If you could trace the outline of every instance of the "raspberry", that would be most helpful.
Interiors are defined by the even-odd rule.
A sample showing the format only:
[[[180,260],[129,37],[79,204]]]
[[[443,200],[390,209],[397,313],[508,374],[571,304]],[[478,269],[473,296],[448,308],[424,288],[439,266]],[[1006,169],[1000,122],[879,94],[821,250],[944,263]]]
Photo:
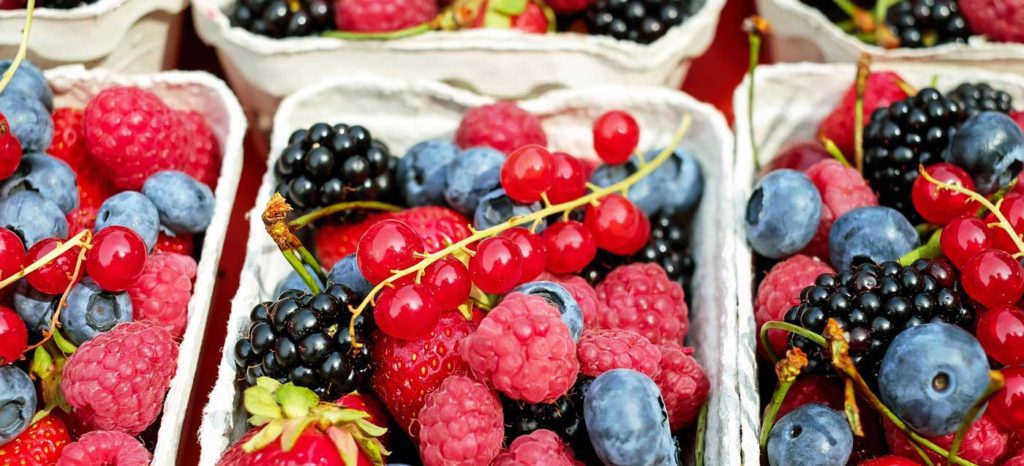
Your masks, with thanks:
[[[520,436],[513,440],[507,451],[501,452],[491,466],[574,466],[576,462],[571,452],[558,435],[549,430],[539,429],[527,435]]]
[[[842,388],[824,377],[818,376],[803,375],[794,382],[780,406],[776,415],[776,419],[780,419],[787,414],[797,408],[806,404],[817,403],[825,405],[838,410],[844,409],[844,396]]]
[[[153,249],[152,254],[161,253],[172,253],[192,256],[194,247],[192,234],[188,233],[179,233],[175,236],[171,236],[160,233]]]
[[[318,229],[316,236],[317,252],[321,263],[325,266],[329,267],[346,256],[355,253],[359,240],[365,231],[378,222],[382,220],[395,218],[395,214],[387,213],[371,215],[361,222],[355,223],[338,223],[325,225]]]
[[[197,265],[193,257],[172,253],[152,254],[147,260],[143,273],[139,276],[134,285],[127,290],[131,298],[135,320],[147,320],[161,325],[175,338],[179,338],[183,335],[187,321],[188,303],[191,298],[192,286],[197,270]]]
[[[920,464],[904,457],[898,456],[883,456],[859,463],[859,466],[917,466]],[[1024,466],[1023,464],[1018,466]]]
[[[386,32],[410,28],[431,20],[437,15],[437,3],[433,0],[335,0],[335,20],[338,30],[360,32]]]
[[[408,209],[397,214],[397,218],[407,224],[421,236],[424,241],[428,253],[434,253],[452,244],[468,237],[471,233],[468,227],[470,223],[465,217],[448,208],[436,206],[427,206]]]
[[[577,352],[582,373],[587,376],[595,377],[609,370],[620,368],[636,370],[645,374],[654,379],[660,372],[661,368],[659,364],[662,356],[658,348],[645,338],[635,333],[621,330],[604,330],[597,329],[584,331],[577,345]]]
[[[850,158],[855,152],[855,143],[854,139],[855,121],[856,83],[852,83],[839,103],[833,110],[822,122],[818,130],[819,135],[832,140],[844,155]],[[869,75],[866,84],[863,102],[863,119],[865,125],[874,110],[880,107],[884,108],[907,97],[906,92],[896,84],[905,80],[894,72],[876,72]]]
[[[691,355],[694,348],[686,348],[674,343],[658,345],[662,356],[661,361],[661,373],[654,379],[660,390],[668,412],[671,430],[676,431],[690,424],[696,419],[702,405],[707,401],[710,390],[710,383],[699,363]]]
[[[125,433],[118,431],[107,431],[101,430],[87,433],[74,442],[65,447],[61,457],[57,462],[57,466],[93,466],[98,465],[121,466],[148,466],[152,459],[152,455],[139,440]]]
[[[60,388],[76,416],[85,424],[94,429],[117,430],[133,435],[139,434],[154,421],[161,411],[164,397],[175,372],[178,349],[171,336],[164,328],[146,321],[120,323],[115,328],[84,343],[68,360],[64,370]]]
[[[498,102],[493,104],[485,105],[471,109],[465,113],[455,136],[455,143],[464,149],[481,146],[491,147],[507,154],[527,144],[547,145],[546,135],[539,119],[533,115],[510,102]]]
[[[987,411],[976,421],[969,428],[958,452],[958,456],[979,466],[993,466],[997,464],[1003,464],[999,460],[1007,453],[1010,434],[1001,430],[992,421]],[[904,433],[900,431],[887,420],[883,419],[885,434],[891,453],[913,459],[917,461],[920,457],[913,447]],[[948,449],[952,443],[955,433],[935,438],[928,438],[943,448]],[[936,454],[926,450],[932,461],[937,465],[946,462]]]
[[[540,281],[550,281],[562,285],[576,301],[580,307],[583,315],[585,328],[596,326],[599,313],[601,313],[604,305],[598,298],[595,290],[586,280],[579,276],[570,274],[560,275],[551,274],[547,272],[544,272],[535,280]]]
[[[576,355],[576,346],[557,309],[542,297],[515,292],[509,294],[484,318],[479,327],[461,343],[461,355],[478,379],[489,381],[492,386],[511,398],[534,403],[553,400],[565,394],[575,382],[579,367]]]
[[[796,255],[773,266],[759,285],[754,303],[754,313],[759,335],[762,326],[768,321],[782,321],[786,312],[800,303],[800,293],[806,287],[813,285],[816,278],[822,274],[834,273],[831,267],[817,258],[803,255]],[[769,340],[776,354],[781,355],[786,351],[788,333],[781,331],[773,331],[768,334]]]
[[[420,432],[420,453],[425,466],[466,466],[487,465],[499,454],[503,440],[503,417],[501,404],[496,394],[483,384],[461,375],[453,375],[446,379],[442,385],[428,397],[426,403],[419,413]]]
[[[192,147],[188,155],[187,163],[181,167],[182,171],[215,190],[220,171],[220,164],[221,160],[220,147],[215,135],[202,114],[194,111],[179,112],[182,127],[186,133],[191,135]]]
[[[573,13],[584,10],[597,0],[549,0],[544,2],[557,13],[562,14]]]
[[[605,312],[599,313],[596,326],[600,328],[628,330],[642,335],[655,344],[672,342],[681,343],[688,332],[688,309],[681,286],[669,279],[665,271],[658,264],[642,263],[636,263],[615,268],[595,289],[598,299],[608,308]]]
[[[94,207],[80,207],[67,214],[68,232],[69,238],[85,230],[93,230],[97,218],[98,208]]]
[[[857,170],[851,167],[845,167],[835,159],[825,159],[809,167],[805,172],[817,188],[821,196],[823,204],[821,219],[816,234],[803,253],[821,258],[825,260],[829,260],[829,232],[834,221],[851,210],[862,207],[878,205],[877,197]]]
[[[1024,466],[1024,452],[1018,452],[1015,456],[1008,458],[1003,464],[1003,466]]]
[[[1024,23],[1024,1],[1018,0],[959,0],[960,8],[972,30],[980,34],[986,35],[990,40],[1005,42],[1024,42],[1024,30],[1019,26]]]

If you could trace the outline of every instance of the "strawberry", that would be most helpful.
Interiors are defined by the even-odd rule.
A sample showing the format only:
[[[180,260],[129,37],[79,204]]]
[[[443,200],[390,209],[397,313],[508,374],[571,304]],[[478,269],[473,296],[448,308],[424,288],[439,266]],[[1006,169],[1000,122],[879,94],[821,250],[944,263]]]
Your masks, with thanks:
[[[109,197],[117,193],[112,184],[103,176],[89,155],[85,144],[84,127],[84,115],[81,109],[65,108],[60,108],[53,113],[54,129],[54,135],[50,148],[46,151],[51,155],[66,162],[76,174],[79,196],[79,208],[98,208]]]
[[[23,433],[8,443],[0,447],[0,466],[49,466],[55,464],[60,457],[64,447],[71,442],[71,437],[63,420],[57,414],[50,414],[34,423]]]
[[[825,119],[820,126],[818,132],[820,137],[831,139],[845,156],[849,158],[855,153],[855,138],[854,134],[855,122],[856,83],[852,83],[839,103]],[[879,107],[885,107],[908,96],[906,92],[900,85],[905,82],[898,74],[888,71],[871,73],[868,77],[866,84],[863,103],[863,121],[866,126],[872,112]]]
[[[378,399],[371,393],[361,393],[357,391],[344,395],[336,401],[339,406],[364,412],[371,416],[366,420],[375,425],[382,426],[388,425],[389,421],[389,417],[386,410]],[[390,443],[390,433],[387,433],[380,437],[381,442],[385,448],[388,448]]]
[[[360,238],[365,231],[371,226],[379,221],[396,217],[391,213],[370,214],[366,219],[357,223],[339,223],[325,225],[318,229],[316,236],[316,246],[320,262],[324,267],[329,268],[339,260],[355,252]]]
[[[469,220],[453,210],[444,207],[432,206],[425,206],[405,210],[397,214],[396,218],[404,222],[420,234],[427,248],[428,253],[437,252],[450,244],[464,239],[470,235]]]
[[[456,0],[439,14],[434,21],[438,28],[448,30],[470,28],[516,29],[524,32],[541,34],[554,31],[556,26],[555,12],[541,0],[519,0],[515,1],[495,0]]]
[[[193,252],[194,245],[192,235],[188,233],[179,233],[174,236],[168,236],[161,232],[153,249],[152,254],[159,252],[173,253],[191,256]]]

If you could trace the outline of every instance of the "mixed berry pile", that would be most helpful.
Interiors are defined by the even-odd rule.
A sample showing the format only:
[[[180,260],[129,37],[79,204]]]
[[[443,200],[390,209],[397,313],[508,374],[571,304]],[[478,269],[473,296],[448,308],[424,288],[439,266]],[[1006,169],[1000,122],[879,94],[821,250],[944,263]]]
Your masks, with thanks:
[[[38,68],[24,61],[0,96],[0,413],[0,464],[37,465],[147,465],[153,457],[145,445],[152,445],[164,398],[176,369],[179,342],[185,333],[200,241],[214,214],[213,189],[220,170],[220,147],[203,114],[173,109],[147,89],[115,86],[101,91],[80,108],[55,108],[52,91]]]

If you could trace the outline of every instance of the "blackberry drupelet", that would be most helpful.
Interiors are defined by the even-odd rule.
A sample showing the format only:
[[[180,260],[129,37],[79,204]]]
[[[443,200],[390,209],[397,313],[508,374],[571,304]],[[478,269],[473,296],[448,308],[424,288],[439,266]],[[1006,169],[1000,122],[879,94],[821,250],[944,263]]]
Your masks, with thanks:
[[[333,13],[330,0],[238,0],[230,15],[231,24],[257,34],[278,38],[284,37],[307,36],[332,28],[334,24]]]
[[[886,108],[879,108],[874,111],[864,131],[864,175],[866,180],[879,195],[880,204],[900,211],[914,224],[922,220],[913,205],[911,198],[912,185],[918,174],[918,166],[941,162],[942,153],[946,148],[952,135],[966,117],[964,109],[957,101],[931,88],[924,88],[915,95],[894,103]]]
[[[542,403],[532,404],[502,396],[506,444],[510,444],[517,437],[531,433],[539,429],[547,429],[557,434],[572,447],[576,458],[588,464],[597,464],[596,455],[591,446],[583,417],[583,405],[584,395],[593,378],[580,374],[571,390],[565,395],[550,403]]]
[[[1008,114],[1012,111],[1013,107],[1012,97],[1007,92],[995,89],[986,83],[962,83],[949,93],[948,97],[957,102],[964,108],[966,119],[984,111],[995,111]]]
[[[40,8],[70,9],[89,4],[93,4],[97,0],[38,0],[35,5]]]
[[[590,283],[595,286],[613,269],[619,266],[635,262],[650,262],[660,264],[671,279],[680,283],[689,296],[689,280],[696,268],[690,252],[689,236],[679,220],[669,215],[659,214],[651,219],[651,238],[642,250],[630,257],[617,256],[600,250],[594,260],[579,274]]]
[[[247,385],[254,385],[258,377],[271,377],[283,383],[290,381],[313,390],[323,398],[335,399],[362,386],[370,371],[369,349],[365,346],[354,350],[347,326],[351,317],[348,306],[357,304],[354,293],[343,285],[331,284],[324,293],[314,295],[295,290],[287,291],[279,301],[261,303],[252,310],[250,326],[234,346],[236,365]],[[368,341],[372,324],[365,315],[360,315],[356,323],[357,336],[362,341]]]
[[[277,190],[299,211],[310,210],[344,201],[369,200],[382,200],[391,201],[398,198],[394,176],[394,171],[397,161],[382,142],[374,139],[366,128],[356,125],[337,124],[332,127],[325,123],[316,123],[309,128],[295,131],[289,139],[289,146],[283,150],[275,165],[275,173],[279,181]]]
[[[894,35],[898,38],[900,47],[916,48],[927,47],[947,43],[966,43],[968,38],[972,34],[966,20],[962,14],[957,0],[906,0],[897,3],[889,8],[886,14],[886,23]]]
[[[611,36],[620,40],[628,40],[645,44],[653,42],[661,37],[672,27],[681,24],[690,13],[690,0],[598,0],[586,11],[585,20],[590,34]]]
[[[846,332],[849,343],[849,353],[866,380],[873,381],[876,377],[880,362],[892,340],[904,329],[929,322],[940,321],[971,329],[975,319],[975,310],[963,292],[952,266],[943,259],[931,261],[921,259],[905,267],[894,261],[880,264],[864,263],[834,275],[828,274],[819,276],[814,285],[802,290],[800,304],[790,309],[784,316],[785,322],[822,334],[828,319],[837,319]],[[802,349],[809,357],[808,372],[818,374],[833,374],[825,349],[794,333],[789,340],[790,346]]]

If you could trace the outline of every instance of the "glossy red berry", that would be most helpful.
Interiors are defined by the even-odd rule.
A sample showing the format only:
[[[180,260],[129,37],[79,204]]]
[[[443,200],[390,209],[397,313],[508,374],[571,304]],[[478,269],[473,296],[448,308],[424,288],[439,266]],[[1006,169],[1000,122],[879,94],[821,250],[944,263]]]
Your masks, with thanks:
[[[20,144],[16,137],[13,133],[7,120],[1,113],[0,115],[0,180],[3,180],[13,175],[20,163],[22,156],[22,149]]]
[[[90,277],[103,290],[111,292],[122,292],[132,286],[144,270],[147,258],[147,248],[141,237],[131,229],[121,226],[109,226],[98,232],[93,238],[92,246],[86,254],[86,269]]]
[[[1010,305],[1016,303],[1024,293],[1024,267],[1007,252],[996,249],[990,249],[976,254],[968,260],[961,272],[964,289],[971,298],[988,308],[992,308],[1003,305]]]
[[[1024,195],[1016,194],[1007,194],[999,206],[999,210],[1007,220],[1012,229],[1019,234],[1024,232]],[[996,223],[1000,222],[994,214],[989,213],[984,220],[991,226],[989,226],[995,247],[1011,253],[1018,253],[1019,249],[1016,243],[1006,230]]]
[[[26,349],[27,345],[28,337],[26,325],[19,315],[12,310],[4,306],[0,305],[0,366],[9,364],[19,359]]]
[[[545,269],[547,258],[547,248],[545,242],[541,236],[524,227],[514,227],[500,233],[499,236],[510,238],[515,243],[519,250],[523,259],[522,272],[520,278],[519,283],[523,283],[531,281],[541,274]]]
[[[990,309],[981,313],[976,324],[976,336],[989,357],[1005,365],[1024,365],[1024,313],[1018,308],[1010,306],[1003,306]]]
[[[650,224],[645,214],[628,199],[620,194],[612,194],[601,199],[596,206],[592,204],[587,207],[584,219],[584,223],[593,235],[597,247],[620,256],[631,255],[642,249],[647,242],[650,232]]]
[[[803,172],[808,168],[816,163],[832,157],[818,141],[799,141],[786,146],[781,149],[777,156],[768,163],[761,173],[766,173],[780,169],[791,169]]]
[[[35,289],[45,294],[62,294],[72,282],[75,266],[79,255],[80,247],[76,246],[66,251],[27,276],[28,283]],[[28,250],[25,266],[34,263],[40,260],[60,246],[62,242],[54,238],[48,238],[39,241]]]
[[[922,175],[915,179],[912,188],[912,201],[916,209],[928,222],[938,225],[944,225],[956,218],[976,212],[979,207],[977,203],[973,201],[965,195],[948,189],[942,189],[927,180]],[[973,191],[974,187],[973,180],[967,172],[958,166],[947,163],[939,163],[926,167],[927,173],[937,180],[952,185],[958,185]]]
[[[4,228],[0,228],[0,280],[6,278],[19,272],[25,263],[26,257],[26,252],[23,244],[21,240],[15,233],[8,229]]]
[[[517,149],[508,155],[501,168],[500,175],[500,182],[506,193],[513,200],[520,203],[532,203],[541,199],[541,195],[551,187],[555,178],[555,163],[551,154],[544,147],[534,144],[530,144]]]
[[[419,260],[415,253],[423,253],[426,247],[420,235],[403,222],[389,219],[376,223],[364,232],[357,245],[357,262],[361,272],[370,283],[377,284],[383,281],[392,275],[394,271],[401,270],[416,264]]]
[[[374,309],[374,320],[382,332],[391,337],[409,340],[415,340],[426,337],[435,327],[440,317],[440,311],[433,291],[430,287],[420,284],[408,284],[399,287],[391,288],[385,288],[378,297]]]
[[[451,256],[447,256],[431,264],[425,268],[421,283],[432,288],[440,311],[454,310],[468,299],[471,291],[471,283],[467,266]]]
[[[554,163],[554,180],[548,192],[548,199],[555,204],[564,203],[578,198],[585,194],[587,178],[586,174],[587,170],[583,163],[578,159],[563,152],[556,152],[552,155]]]
[[[556,274],[576,273],[592,261],[596,254],[597,247],[592,234],[582,223],[575,221],[559,221],[545,229],[541,236],[545,241],[548,252],[546,266],[547,271]]]
[[[958,269],[962,269],[968,260],[977,253],[993,247],[993,240],[988,227],[983,220],[974,217],[961,217],[951,221],[943,228],[940,239],[940,245],[943,252]]]
[[[523,260],[519,249],[515,243],[507,237],[495,236],[481,241],[477,247],[474,255],[470,258],[469,265],[470,276],[474,284],[481,290],[487,293],[504,293],[511,290],[520,282],[523,266]]]
[[[628,113],[620,110],[613,110],[601,115],[593,124],[593,145],[599,157],[608,164],[620,164],[628,160],[638,146],[640,131],[637,121]]]
[[[1019,431],[1024,430],[1024,367],[1008,367],[1001,370],[1004,377],[1005,385],[992,396],[985,412],[990,415],[993,421],[1008,431]]]

